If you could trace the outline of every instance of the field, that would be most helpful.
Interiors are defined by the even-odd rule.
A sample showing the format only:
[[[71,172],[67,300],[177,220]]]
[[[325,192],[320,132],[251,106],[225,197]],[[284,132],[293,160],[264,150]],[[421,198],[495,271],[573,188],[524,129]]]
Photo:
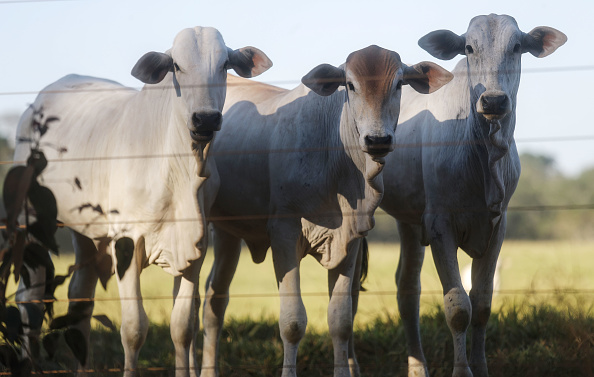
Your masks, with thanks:
[[[594,242],[567,241],[539,242],[506,241],[501,252],[499,272],[499,293],[494,296],[494,310],[515,303],[522,303],[526,300],[545,300],[562,290],[580,290],[586,293],[572,294],[568,299],[594,303]],[[231,299],[227,313],[229,317],[258,319],[263,318],[275,318],[278,314],[279,302],[270,253],[262,264],[256,265],[252,261],[246,249],[242,254],[238,270],[231,286]],[[370,244],[369,277],[364,285],[368,292],[361,292],[359,309],[356,320],[356,326],[363,326],[373,321],[379,316],[398,316],[394,278],[399,252],[399,245],[389,244]],[[302,290],[308,315],[308,326],[319,331],[326,330],[326,310],[328,300],[326,270],[312,258],[308,257],[302,261]],[[146,310],[153,323],[168,323],[172,303],[171,296],[173,279],[157,267],[151,266],[142,273],[141,281]],[[441,304],[441,288],[429,248],[426,253],[422,276],[422,310],[432,310],[436,303]],[[108,315],[115,323],[120,323],[120,313],[116,280],[111,278],[106,292],[98,285],[95,313]],[[66,255],[55,259],[57,274],[64,273],[73,262],[72,256]],[[202,289],[212,263],[212,252],[210,249],[201,274]],[[67,282],[56,291],[57,299],[66,299]],[[459,262],[462,270],[471,259],[459,251]],[[60,314],[66,311],[66,302],[58,302],[55,311]]]
[[[494,309],[488,329],[487,350],[490,370],[494,376],[594,376],[594,344],[594,242],[517,242],[507,241],[502,249],[499,275],[500,287],[494,298]],[[270,255],[263,264],[255,265],[245,251],[232,286],[226,326],[221,345],[221,370],[223,376],[277,376],[282,362],[282,347],[276,323],[279,304]],[[396,306],[394,277],[398,256],[398,244],[370,244],[369,277],[365,284],[367,292],[362,293],[356,323],[356,344],[363,376],[406,375],[406,354],[403,333]],[[312,258],[306,258],[302,264],[302,289],[308,316],[308,332],[300,347],[299,370],[301,376],[323,376],[331,374],[332,348],[326,325],[327,290],[326,271]],[[172,278],[156,267],[149,267],[141,276],[146,309],[152,324],[147,342],[140,355],[145,375],[171,375],[173,368],[173,348],[169,338],[168,321],[171,304]],[[422,276],[423,292],[421,303],[423,338],[432,376],[451,376],[452,350],[451,339],[441,308],[441,287],[428,249]],[[95,322],[91,367],[104,372],[94,375],[118,375],[106,370],[114,367],[117,372],[123,365],[123,354],[117,333],[106,329]],[[98,285],[95,314],[105,314],[117,325],[120,321],[119,304],[115,279],[111,279],[106,292]],[[56,315],[66,312],[66,284],[57,290]],[[73,261],[68,255],[55,259],[57,273],[63,273]],[[213,256],[210,251],[204,266],[201,287],[209,271]],[[461,252],[459,258],[461,268],[468,264],[469,258]],[[48,369],[68,368],[68,362],[63,362]]]

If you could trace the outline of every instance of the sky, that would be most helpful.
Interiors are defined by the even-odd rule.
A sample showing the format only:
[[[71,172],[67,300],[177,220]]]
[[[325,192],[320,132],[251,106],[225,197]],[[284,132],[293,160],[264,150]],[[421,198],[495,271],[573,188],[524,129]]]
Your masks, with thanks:
[[[452,1],[300,0],[289,2],[279,0],[253,0],[247,1],[223,0],[48,0],[34,1],[0,0],[0,115],[21,113],[33,102],[38,91],[66,74],[75,73],[107,78],[138,89],[143,85],[129,73],[140,56],[149,51],[166,51],[179,31],[186,27],[211,26],[219,29],[228,47],[235,49],[250,45],[263,50],[275,65],[256,80],[288,88],[293,88],[308,71],[322,62],[340,66],[351,52],[374,44],[398,52],[405,63],[412,64],[425,60],[434,61],[450,71],[461,57],[448,61],[439,61],[417,46],[418,39],[432,30],[447,29],[463,35],[474,16],[492,13],[513,15],[522,31],[528,32],[538,25],[554,27],[568,35],[568,42],[553,54],[541,60],[525,53],[522,61],[523,71],[517,102],[517,119],[515,136],[519,151],[542,154],[552,157],[564,174],[575,175],[584,169],[594,167],[594,123],[587,109],[594,106],[591,91],[594,86],[594,51],[589,27],[594,22],[594,0],[542,0]],[[12,134],[17,123],[4,121],[0,125],[0,132]]]

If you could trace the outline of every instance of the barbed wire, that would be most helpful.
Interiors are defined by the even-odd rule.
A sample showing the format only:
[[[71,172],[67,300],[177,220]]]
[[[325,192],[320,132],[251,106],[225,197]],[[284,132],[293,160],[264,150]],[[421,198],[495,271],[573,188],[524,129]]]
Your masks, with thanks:
[[[147,220],[111,220],[87,222],[61,222],[57,223],[57,227],[74,227],[83,226],[87,227],[96,226],[134,225],[151,224],[178,223],[200,222],[245,221],[280,219],[305,218],[317,217],[324,218],[339,217],[344,218],[360,216],[362,214],[354,213],[333,213],[326,212],[322,213],[287,213],[265,214],[232,215],[212,216],[207,216],[203,219],[198,217],[189,218],[167,219],[162,218]],[[527,205],[509,206],[506,212],[538,212],[561,211],[577,211],[594,210],[594,203],[588,203],[584,204],[542,205]],[[477,213],[488,212],[489,210],[485,208],[449,208],[451,209],[434,210],[430,213]],[[409,214],[419,214],[428,213],[423,209],[410,209],[396,211],[396,215]],[[374,216],[394,216],[386,212],[378,210],[374,214]],[[7,230],[7,225],[0,225],[0,230]],[[22,224],[17,227],[24,230],[26,225]],[[119,214],[113,214],[114,217]]]
[[[88,88],[84,89],[80,88],[75,89],[53,90],[37,90],[0,92],[0,96],[17,96],[22,95],[45,94],[77,93],[94,92],[102,92],[152,90],[168,90],[161,85],[143,85],[139,86],[124,86],[124,85],[107,88]],[[261,84],[275,86],[297,85],[301,83],[301,79],[291,79],[289,80],[275,80],[267,81],[249,80],[239,83],[229,83],[229,82],[218,84],[214,83],[187,85],[180,85],[181,89],[195,89],[217,87],[232,87],[256,85]],[[571,72],[594,71],[594,65],[584,65],[582,66],[547,67],[535,68],[522,68],[520,72],[522,74],[557,73],[564,72]],[[375,81],[384,77],[366,76],[368,77],[361,77],[360,80]],[[509,70],[499,74],[503,75],[518,73],[514,70]],[[47,0],[50,1],[78,1],[76,0]],[[479,72],[474,75],[478,76],[482,74]]]
[[[222,151],[209,151],[208,157],[227,156],[237,156],[271,154],[308,153],[324,153],[332,151],[355,150],[359,150],[361,146],[355,145],[342,145],[334,147],[287,148],[267,149],[236,150]],[[92,162],[99,161],[106,161],[146,159],[186,158],[195,156],[190,152],[182,152],[178,153],[156,154],[149,154],[122,156],[104,156],[61,158],[48,159],[48,163]],[[414,148],[446,147],[449,146],[454,147],[466,145],[482,145],[486,140],[477,139],[475,140],[459,140],[424,143],[399,143],[395,145],[395,149]],[[594,140],[594,135],[577,135],[573,136],[558,136],[531,138],[525,138],[515,139],[516,143],[553,142],[585,141]],[[27,161],[11,160],[1,160],[0,165],[16,165],[25,164]],[[29,140],[18,140],[18,143],[22,143],[33,142]],[[62,153],[67,155],[67,151]]]
[[[60,2],[71,1],[69,2],[78,1],[84,1],[82,0],[0,0],[0,5],[8,4],[23,3],[43,3],[56,2]]]
[[[330,292],[314,292],[284,293],[276,292],[215,294],[175,296],[175,300],[182,300],[199,299],[206,300],[227,298],[235,300],[240,299],[269,298],[273,299],[283,297],[328,297]],[[174,300],[174,295],[157,296],[121,297],[68,298],[64,299],[53,298],[49,299],[15,300],[8,300],[7,304],[21,305],[26,304],[66,303],[97,302],[134,301],[153,301]],[[562,288],[539,289],[531,288],[525,289],[505,289],[493,290],[493,295],[508,296],[529,296],[562,295],[567,296],[594,295],[594,289]],[[432,296],[444,296],[443,290],[422,290],[420,293],[416,291],[391,290],[387,291],[374,291],[366,290],[359,293],[341,292],[332,293],[333,296],[359,296],[359,298],[369,297],[407,295]],[[35,285],[30,288],[24,288],[17,293],[23,293],[25,290],[37,288]]]

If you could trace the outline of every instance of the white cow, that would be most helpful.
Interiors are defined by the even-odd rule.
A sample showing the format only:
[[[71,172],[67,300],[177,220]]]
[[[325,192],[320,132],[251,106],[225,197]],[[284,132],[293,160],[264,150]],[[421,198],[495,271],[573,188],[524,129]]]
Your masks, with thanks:
[[[398,288],[398,302],[409,348],[409,376],[428,376],[419,333],[419,295],[421,290],[419,276],[424,257],[424,246],[430,245],[443,288],[446,319],[453,335],[455,355],[453,376],[488,376],[485,354],[485,328],[490,315],[494,271],[505,233],[507,205],[516,187],[520,173],[520,164],[514,138],[516,100],[520,79],[521,55],[527,51],[537,57],[546,57],[567,41],[565,34],[548,27],[537,27],[529,33],[522,33],[513,17],[490,15],[473,18],[467,32],[461,36],[446,30],[433,31],[419,40],[419,45],[438,59],[450,59],[458,55],[466,56],[455,67],[453,80],[442,91],[422,97],[411,91],[403,93],[402,110],[395,140],[401,146],[387,158],[384,173],[385,194],[380,208],[396,218],[401,239],[401,254],[396,276]],[[472,288],[469,298],[462,285],[457,260],[457,248],[462,249],[472,257]],[[466,353],[466,330],[470,323],[472,327],[472,347],[469,367]]]
[[[205,161],[215,131],[220,129],[226,93],[227,69],[233,69],[244,77],[256,76],[273,65],[265,54],[253,47],[230,50],[217,29],[198,27],[182,30],[175,38],[172,48],[165,53],[149,52],[140,59],[132,70],[134,76],[147,84],[140,92],[109,80],[73,75],[69,75],[46,87],[20,119],[17,136],[21,140],[40,138],[33,126],[40,109],[46,117],[57,117],[41,140],[42,144],[67,148],[67,153],[61,153],[49,147],[43,148],[50,164],[40,177],[57,197],[58,218],[72,230],[76,261],[84,267],[74,273],[69,289],[69,298],[92,298],[94,294],[98,276],[92,260],[97,255],[100,239],[117,240],[126,236],[135,242],[132,264],[118,281],[122,310],[121,336],[125,352],[125,376],[137,375],[138,352],[147,335],[148,319],[143,308],[139,277],[141,270],[149,264],[158,264],[171,274],[182,277],[176,288],[171,319],[171,334],[176,350],[176,376],[187,376],[195,361],[190,352],[190,345],[197,330],[194,321],[199,303],[197,282],[207,243],[202,185],[213,169]],[[85,311],[88,317],[79,325],[88,338],[93,304],[70,303],[69,311]],[[28,142],[16,145],[15,160],[25,160],[31,150]],[[115,266],[119,262],[112,251]]]
[[[358,289],[357,255],[361,239],[374,225],[373,214],[381,199],[383,191],[382,174],[385,156],[394,149],[394,133],[399,115],[401,88],[404,83],[423,93],[432,92],[451,80],[451,74],[435,64],[425,62],[409,67],[402,63],[397,53],[373,45],[349,55],[345,64],[339,68],[326,64],[316,67],[302,79],[304,83],[291,91],[230,76],[223,128],[212,148],[220,180],[220,187],[208,218],[213,222],[215,260],[207,284],[204,312],[204,342],[202,377],[217,375],[216,358],[218,341],[228,300],[229,286],[238,262],[241,238],[246,241],[255,262],[262,262],[270,246],[280,295],[280,332],[284,347],[283,377],[296,375],[297,349],[305,331],[307,319],[300,293],[300,260],[310,253],[328,270],[330,293],[328,320],[334,347],[334,376],[349,376],[349,355],[354,372],[358,367],[349,346],[356,300],[352,300],[351,292]],[[206,185],[205,192],[217,191],[215,174]]]

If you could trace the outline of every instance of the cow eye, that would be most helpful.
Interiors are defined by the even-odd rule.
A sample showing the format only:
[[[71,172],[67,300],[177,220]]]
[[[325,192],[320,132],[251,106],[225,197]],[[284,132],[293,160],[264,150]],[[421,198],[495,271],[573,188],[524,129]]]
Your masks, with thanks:
[[[351,90],[351,91],[355,92],[355,88],[352,82],[348,82],[347,85],[349,90]]]
[[[518,44],[515,44],[513,51],[515,53],[519,53],[521,51],[521,47],[520,43],[516,43]]]
[[[223,70],[228,70],[230,67],[230,63],[228,59],[223,65]]]
[[[475,53],[474,52],[474,51],[472,47],[473,46],[467,45],[466,44],[465,50],[466,48],[466,53],[469,54]]]
[[[396,89],[397,91],[402,89],[403,82],[401,81],[403,80],[399,80],[396,86]]]

